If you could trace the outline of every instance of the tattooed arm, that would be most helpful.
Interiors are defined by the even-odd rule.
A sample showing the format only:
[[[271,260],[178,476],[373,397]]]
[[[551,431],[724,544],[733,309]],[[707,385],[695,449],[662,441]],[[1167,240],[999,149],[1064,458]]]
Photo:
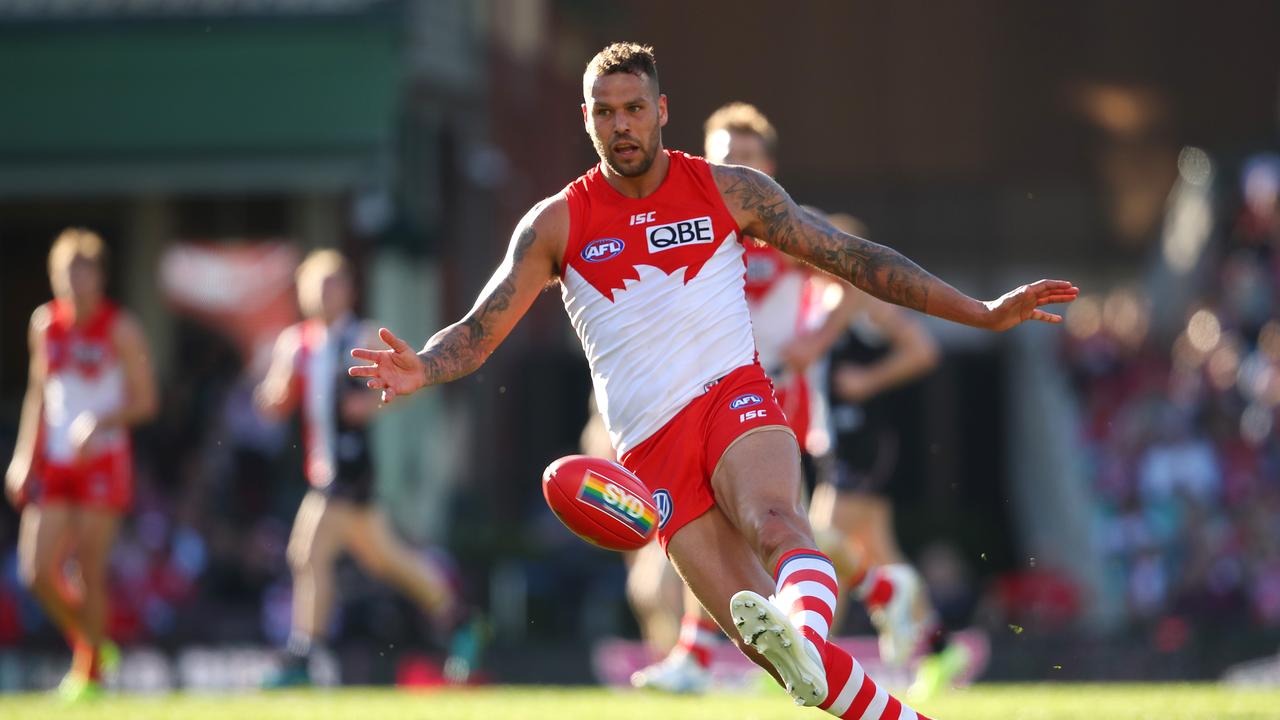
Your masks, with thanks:
[[[378,334],[389,350],[352,349],[352,356],[373,363],[348,369],[351,376],[368,378],[367,387],[381,390],[384,403],[427,386],[449,382],[471,373],[484,363],[528,309],[537,296],[555,276],[557,264],[567,241],[568,227],[567,203],[559,196],[541,202],[528,212],[517,226],[504,259],[481,292],[471,310],[460,320],[434,334],[416,354],[409,345],[384,327]]]
[[[984,302],[971,298],[931,274],[891,248],[842,232],[825,219],[798,206],[780,185],[765,174],[742,166],[712,165],[713,174],[724,200],[745,234],[756,237],[801,260],[849,282],[877,298],[942,318],[981,328],[1001,331],[1028,319],[1059,323],[1060,316],[1040,310],[1039,306],[1073,300],[1078,292],[1072,283],[1050,280],[1024,285],[993,301]]]

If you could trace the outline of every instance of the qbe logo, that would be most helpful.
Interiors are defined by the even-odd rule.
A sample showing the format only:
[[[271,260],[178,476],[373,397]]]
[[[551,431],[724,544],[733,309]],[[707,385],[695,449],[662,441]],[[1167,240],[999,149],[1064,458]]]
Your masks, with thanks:
[[[714,234],[711,217],[705,216],[671,223],[646,227],[649,252],[654,253],[688,245],[713,243],[714,239]]]
[[[753,393],[747,393],[732,400],[728,407],[732,410],[736,410],[761,404],[764,401],[762,397]]]
[[[625,243],[619,238],[601,238],[592,241],[585,246],[581,252],[581,256],[585,261],[595,263],[612,259],[621,253],[625,247]]]
[[[658,489],[651,494],[659,514],[659,529],[664,529],[672,514],[673,504],[670,493],[664,489]]]

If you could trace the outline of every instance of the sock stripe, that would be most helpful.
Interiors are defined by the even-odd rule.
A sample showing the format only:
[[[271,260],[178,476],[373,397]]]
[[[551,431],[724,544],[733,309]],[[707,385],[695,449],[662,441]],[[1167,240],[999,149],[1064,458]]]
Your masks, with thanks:
[[[852,665],[850,674],[828,711],[830,713],[838,717],[844,717],[853,703],[858,692],[866,680],[865,671],[857,661],[850,658]],[[829,689],[829,695],[835,695],[835,693]],[[829,657],[835,654],[829,652]]]
[[[823,599],[810,595],[804,595],[795,599],[786,610],[789,615],[793,617],[803,612],[810,612],[818,614],[829,627],[833,617],[833,607]]]
[[[801,631],[810,630],[818,634],[824,644],[830,631],[830,626],[828,622],[822,618],[819,614],[808,611],[804,611],[789,616],[792,625]],[[821,642],[819,646],[821,656]]]
[[[831,567],[809,569],[811,568],[795,569],[778,578],[778,584],[788,584],[806,582],[819,584],[834,597],[839,594],[839,587]]]
[[[855,720],[862,720],[865,711],[872,701],[878,688],[864,670],[861,683],[847,711],[839,717],[848,718]]]
[[[827,710],[837,704],[846,693],[851,697],[853,692],[849,688],[854,675],[856,663],[851,656],[843,652],[828,652],[825,664],[828,683],[828,694],[826,699],[819,705],[820,709]],[[846,708],[848,703],[848,698],[844,698]],[[839,711],[832,714],[839,715]]]
[[[862,720],[881,720],[889,698],[888,694],[883,687],[873,683],[875,687],[875,693],[871,701],[862,715]]]
[[[896,698],[892,696],[888,696],[888,702],[884,710],[880,716],[880,720],[901,720],[900,716],[902,708],[901,702]]]
[[[834,567],[830,560],[824,558],[802,557],[788,561],[776,577],[776,582],[780,584],[785,583],[794,575],[805,573],[802,578],[820,582],[833,588],[833,591],[838,588],[838,581],[835,575]],[[810,572],[825,576],[827,580],[820,580]]]
[[[829,695],[819,707],[830,714],[846,720],[931,720],[927,717],[919,714],[889,693],[866,674],[860,663],[837,645],[827,643],[825,664]]]
[[[779,608],[789,612],[795,603],[802,598],[809,598],[824,605],[833,613],[837,601],[836,596],[826,586],[811,582],[792,583],[788,582],[779,589],[774,598],[774,602]]]
[[[796,549],[786,553],[780,557],[774,572],[775,579],[779,578],[785,566],[793,560],[802,559],[811,559],[831,565],[830,558],[816,549]]]

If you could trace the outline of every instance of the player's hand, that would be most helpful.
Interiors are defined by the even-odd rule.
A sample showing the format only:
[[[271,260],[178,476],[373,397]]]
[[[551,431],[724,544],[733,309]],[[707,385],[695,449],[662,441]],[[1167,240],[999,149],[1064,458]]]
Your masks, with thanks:
[[[370,389],[382,390],[382,403],[389,403],[397,397],[410,394],[426,385],[425,366],[413,349],[404,341],[385,328],[380,328],[379,337],[391,349],[385,350],[376,350],[356,348],[351,351],[351,357],[373,363],[349,368],[348,373],[351,377],[368,378],[366,384]]]
[[[87,459],[91,453],[95,439],[99,433],[99,426],[98,419],[93,413],[86,411],[79,414],[72,422],[69,428],[69,436],[73,450],[78,460],[83,461]]]
[[[990,330],[1001,331],[1008,329],[1028,320],[1056,323],[1062,322],[1062,316],[1038,309],[1045,305],[1071,302],[1078,296],[1079,290],[1070,282],[1044,279],[1015,289],[995,300],[984,303],[987,309],[987,315],[984,319],[983,327]]]
[[[842,363],[835,369],[832,379],[832,389],[838,398],[846,402],[861,403],[874,396],[880,391],[872,374],[865,369],[854,364]]]
[[[5,494],[11,504],[15,509],[20,511],[26,499],[26,490],[32,469],[32,463],[30,458],[19,458],[16,454],[7,468],[5,479]]]
[[[805,372],[810,366],[818,360],[827,349],[816,334],[811,332],[806,332],[798,335],[781,350],[781,357],[785,366],[797,374]]]

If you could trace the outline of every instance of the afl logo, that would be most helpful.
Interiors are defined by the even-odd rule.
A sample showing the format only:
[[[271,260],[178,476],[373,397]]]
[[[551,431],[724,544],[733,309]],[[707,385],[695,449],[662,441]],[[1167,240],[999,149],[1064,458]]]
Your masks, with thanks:
[[[659,529],[664,529],[672,514],[673,505],[670,493],[664,489],[660,489],[652,492],[652,497],[659,514]]]
[[[594,263],[605,261],[617,256],[623,251],[625,244],[621,239],[613,238],[600,238],[592,241],[585,246],[581,252],[581,256],[585,261]]]
[[[749,393],[736,397],[729,405],[730,410],[736,410],[761,404],[764,400],[758,394]]]

